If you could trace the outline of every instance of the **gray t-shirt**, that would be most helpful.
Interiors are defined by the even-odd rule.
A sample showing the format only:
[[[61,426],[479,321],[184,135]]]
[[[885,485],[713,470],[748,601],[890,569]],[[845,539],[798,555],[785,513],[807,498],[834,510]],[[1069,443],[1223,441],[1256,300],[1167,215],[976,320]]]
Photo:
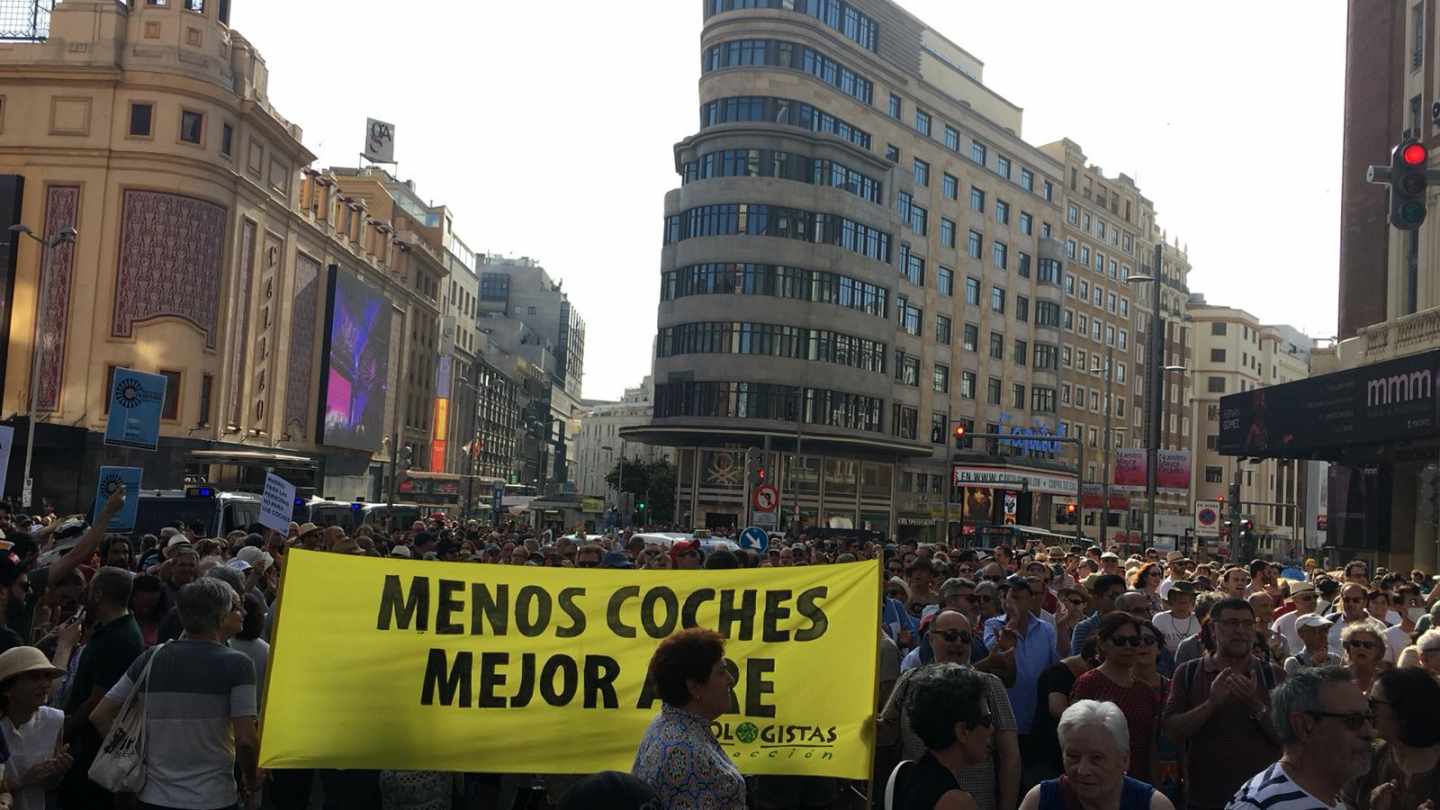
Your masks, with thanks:
[[[248,655],[213,642],[181,639],[147,651],[138,658],[105,697],[123,704],[152,655],[160,655],[150,673],[146,701],[145,755],[146,783],[138,797],[143,802],[167,807],[206,810],[233,805],[239,800],[234,776],[235,745],[231,719],[257,716],[255,668]]]

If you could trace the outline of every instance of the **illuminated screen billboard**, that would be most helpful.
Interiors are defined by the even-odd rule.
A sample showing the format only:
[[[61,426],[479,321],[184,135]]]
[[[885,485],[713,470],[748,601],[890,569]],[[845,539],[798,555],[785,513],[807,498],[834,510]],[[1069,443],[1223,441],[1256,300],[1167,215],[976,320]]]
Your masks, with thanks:
[[[379,450],[385,435],[384,412],[386,399],[393,309],[384,295],[358,278],[333,266],[331,270],[323,402],[321,406],[321,444],[370,452]]]

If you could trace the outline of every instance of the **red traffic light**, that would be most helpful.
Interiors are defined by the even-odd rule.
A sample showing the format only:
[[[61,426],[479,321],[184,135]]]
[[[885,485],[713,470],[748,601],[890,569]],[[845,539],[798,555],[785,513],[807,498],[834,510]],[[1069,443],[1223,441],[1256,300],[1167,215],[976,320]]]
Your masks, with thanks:
[[[1400,155],[1402,162],[1409,166],[1421,166],[1426,164],[1428,159],[1428,150],[1423,144],[1413,142],[1404,146]]]
[[[954,429],[953,435],[957,439],[963,439],[966,433],[966,428],[962,425],[957,425]]]
[[[766,471],[764,467],[761,467],[756,470],[756,474],[757,480],[763,482],[766,478]]]
[[[1074,503],[1066,505],[1066,510],[1068,514],[1074,514],[1076,510],[1076,507]]]

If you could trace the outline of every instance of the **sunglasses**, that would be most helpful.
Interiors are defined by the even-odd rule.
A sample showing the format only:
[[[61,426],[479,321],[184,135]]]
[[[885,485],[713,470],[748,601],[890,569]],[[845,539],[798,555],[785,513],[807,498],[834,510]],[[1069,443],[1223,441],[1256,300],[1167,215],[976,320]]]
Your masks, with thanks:
[[[1375,721],[1375,714],[1371,712],[1341,713],[1318,711],[1310,711],[1305,713],[1314,717],[1325,718],[1333,718],[1338,720],[1348,729],[1352,731],[1359,731],[1368,724],[1373,725]]]
[[[1363,649],[1369,650],[1379,647],[1378,643],[1373,641],[1352,639],[1352,640],[1345,642],[1345,646],[1352,648]]]
[[[1110,638],[1110,643],[1116,646],[1128,646],[1133,648],[1137,648],[1143,646],[1154,646],[1156,641],[1153,637],[1147,636],[1115,636]]]
[[[972,640],[971,632],[960,630],[949,630],[938,633],[939,636],[949,643],[959,642],[965,644],[970,644]]]

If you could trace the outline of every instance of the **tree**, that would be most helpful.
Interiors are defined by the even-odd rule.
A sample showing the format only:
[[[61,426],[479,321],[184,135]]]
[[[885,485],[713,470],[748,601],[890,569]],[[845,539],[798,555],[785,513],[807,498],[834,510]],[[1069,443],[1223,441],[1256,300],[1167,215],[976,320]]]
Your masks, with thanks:
[[[636,509],[635,521],[650,524],[673,523],[675,519],[676,468],[663,459],[648,463],[635,459],[624,459],[604,478],[607,484],[635,497]],[[643,513],[640,507],[641,503],[646,504]]]

